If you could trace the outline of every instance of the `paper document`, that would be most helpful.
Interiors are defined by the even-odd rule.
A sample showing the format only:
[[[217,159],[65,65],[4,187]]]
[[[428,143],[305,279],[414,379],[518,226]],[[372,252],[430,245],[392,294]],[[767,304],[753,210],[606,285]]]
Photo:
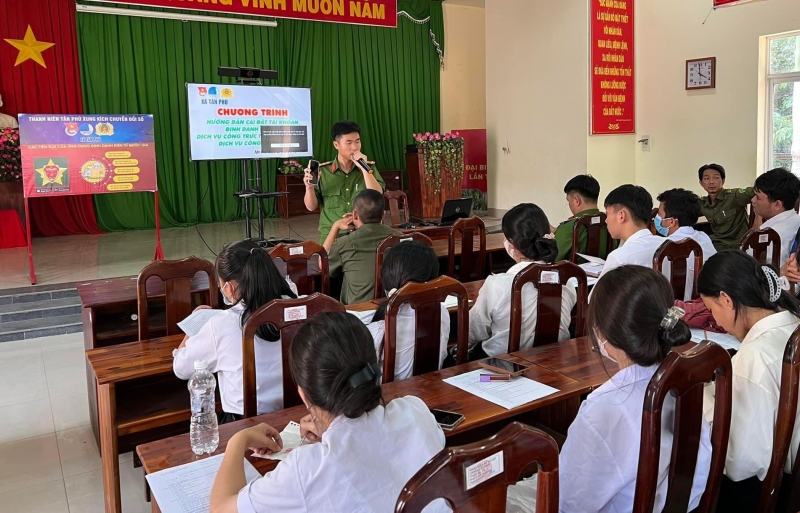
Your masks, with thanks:
[[[269,455],[262,455],[255,453],[251,456],[267,459],[284,461],[292,451],[301,445],[300,426],[297,422],[291,421],[280,434],[283,444],[283,448],[280,452]]]
[[[190,336],[195,336],[208,321],[213,317],[223,312],[223,310],[213,309],[201,309],[194,312],[176,325],[186,334]]]
[[[733,336],[727,333],[706,332],[708,337],[704,336],[704,330],[700,329],[691,329],[692,337],[691,335],[691,340],[699,343],[705,338],[716,343],[725,349],[734,349],[738,352],[741,342]]]
[[[453,295],[448,295],[450,296],[447,296],[446,300],[442,302],[442,305],[446,308],[454,308],[458,306],[459,302],[459,300],[457,296]],[[471,300],[468,300],[469,305],[470,304],[474,302]]]
[[[365,324],[371,323],[376,310],[362,311],[355,311],[347,310],[348,313],[357,317]]]
[[[146,479],[162,513],[207,513],[210,508],[210,497],[212,486],[221,464],[224,453],[147,475]],[[262,476],[249,461],[242,458],[246,481],[249,482]]]
[[[599,258],[581,254],[577,255],[587,260],[587,262],[578,265],[584,270],[588,277],[597,278],[601,273],[603,269],[605,264],[604,260]]]
[[[480,382],[480,374],[494,374],[486,369],[480,369],[442,380],[447,383],[507,409],[511,409],[558,392],[559,390],[522,376],[513,378],[509,381]]]
[[[577,253],[577,256],[581,257],[587,261],[587,263],[593,264],[601,266],[601,267],[605,265],[605,260],[601,258],[587,255],[583,254]]]

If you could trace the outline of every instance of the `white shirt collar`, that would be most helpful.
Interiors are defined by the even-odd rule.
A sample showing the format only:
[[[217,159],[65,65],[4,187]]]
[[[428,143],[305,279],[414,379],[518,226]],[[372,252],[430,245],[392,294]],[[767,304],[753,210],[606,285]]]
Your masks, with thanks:
[[[524,269],[531,264],[548,265],[542,261],[523,261],[518,263],[517,263],[510,268],[506,273],[516,275]]]
[[[792,209],[788,210],[774,216],[768,220],[764,221],[761,226],[762,228],[766,227],[770,227],[780,222],[788,219],[794,216],[799,215]]]
[[[690,236],[694,234],[695,230],[693,227],[685,226],[687,227],[681,226],[674,233],[669,236],[671,237],[676,236],[680,234],[681,235]]]
[[[792,313],[788,311],[782,311],[768,316],[760,320],[753,325],[745,337],[742,341],[743,345],[758,338],[769,330],[786,326],[797,324],[798,318]]]
[[[615,374],[592,394],[597,395],[616,392],[618,390],[631,385],[639,381],[647,380],[648,381],[652,378],[659,366],[655,365],[645,367],[634,364],[619,371]]]
[[[625,242],[625,244],[647,236],[652,236],[652,234],[649,229],[645,228],[644,228],[640,230],[631,235]]]

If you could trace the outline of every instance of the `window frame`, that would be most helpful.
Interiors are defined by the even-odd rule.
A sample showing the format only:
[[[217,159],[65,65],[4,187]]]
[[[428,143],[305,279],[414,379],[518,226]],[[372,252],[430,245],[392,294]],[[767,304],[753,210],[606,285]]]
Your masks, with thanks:
[[[766,94],[766,122],[765,133],[766,139],[764,161],[764,171],[773,169],[774,141],[774,99],[776,86],[785,83],[800,83],[800,71],[779,73],[772,73],[771,66],[771,42],[774,40],[792,37],[800,37],[800,31],[792,31],[794,32],[784,33],[766,37],[766,85],[767,89]]]

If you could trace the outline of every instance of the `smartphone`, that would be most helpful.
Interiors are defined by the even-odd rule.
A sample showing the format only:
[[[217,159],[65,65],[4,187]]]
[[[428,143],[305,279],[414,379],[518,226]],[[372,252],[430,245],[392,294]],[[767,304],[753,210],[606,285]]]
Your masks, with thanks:
[[[462,414],[436,409],[428,409],[435,418],[437,422],[443,430],[452,430],[465,420],[465,418]]]
[[[495,372],[512,376],[518,376],[526,372],[530,367],[499,358],[488,358],[477,362],[479,366]]]
[[[320,163],[315,160],[309,160],[309,167],[312,177],[310,183],[313,185],[317,185],[319,180],[319,167]]]

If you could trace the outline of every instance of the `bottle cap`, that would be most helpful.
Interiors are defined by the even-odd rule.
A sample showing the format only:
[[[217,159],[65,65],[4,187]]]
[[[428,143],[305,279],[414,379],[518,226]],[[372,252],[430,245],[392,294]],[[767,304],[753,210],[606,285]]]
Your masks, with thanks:
[[[194,363],[194,369],[197,370],[205,370],[208,368],[208,364],[206,360],[196,360]]]

